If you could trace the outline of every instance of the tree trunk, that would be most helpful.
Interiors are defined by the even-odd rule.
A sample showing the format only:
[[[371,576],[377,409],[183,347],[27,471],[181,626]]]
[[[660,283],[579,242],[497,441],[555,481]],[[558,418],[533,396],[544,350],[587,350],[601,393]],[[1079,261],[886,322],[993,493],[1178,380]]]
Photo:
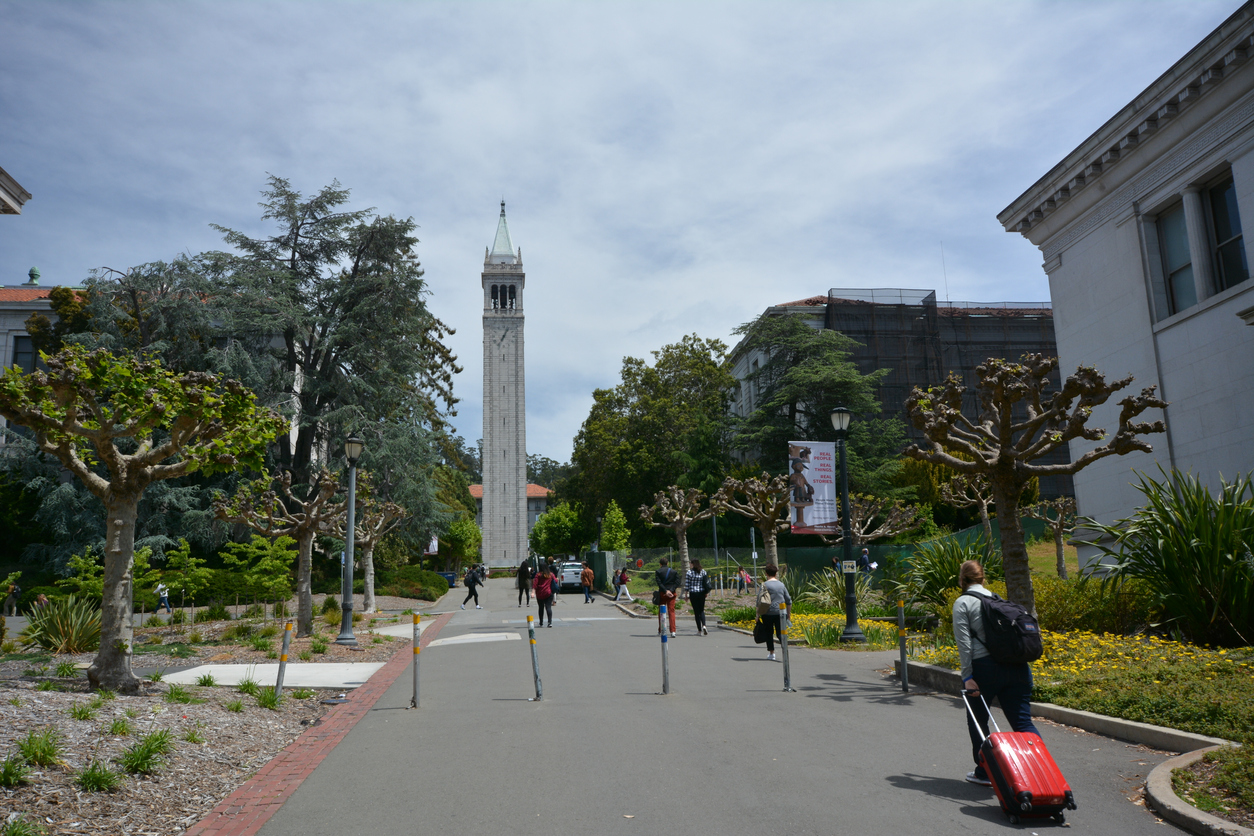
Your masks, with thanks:
[[[985,538],[990,546],[994,544],[991,526],[991,522],[989,514],[989,502],[982,500],[979,504],[979,516],[981,525],[983,529]]]
[[[374,588],[375,577],[373,559],[373,545],[365,543],[361,552],[361,562],[363,574],[364,594],[362,611],[367,614],[376,612]]]
[[[762,535],[766,561],[769,564],[775,564],[778,568],[777,551],[777,533],[774,520],[767,528],[758,527]]]
[[[1018,603],[1034,615],[1036,614],[1034,596],[1022,522],[1019,512],[1018,498],[1023,486],[1004,485],[999,481],[993,481],[994,502],[999,510],[999,523],[1002,557],[1009,599]]]
[[[1062,522],[1060,517],[1059,525],[1053,528],[1056,551],[1056,557],[1057,561],[1056,566],[1058,575],[1061,579],[1068,580],[1068,573],[1065,558],[1065,551]]]
[[[138,493],[133,497],[113,498],[106,504],[107,526],[104,567],[100,646],[96,658],[86,672],[92,689],[106,689],[122,694],[138,694],[141,680],[132,673],[133,639],[133,556],[138,497]]]
[[[301,531],[298,538],[297,607],[297,638],[310,636],[312,630],[313,614],[311,584],[311,566],[314,531]]]
[[[686,538],[687,526],[681,528],[677,527],[674,530],[678,545],[680,567],[681,575],[685,576],[690,567],[690,561],[688,547]]]

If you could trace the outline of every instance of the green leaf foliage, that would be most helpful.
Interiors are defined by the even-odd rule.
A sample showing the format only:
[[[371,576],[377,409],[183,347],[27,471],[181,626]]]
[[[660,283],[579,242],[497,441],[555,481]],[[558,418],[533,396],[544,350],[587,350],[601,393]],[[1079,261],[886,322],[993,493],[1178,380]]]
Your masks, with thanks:
[[[530,549],[540,556],[569,555],[579,555],[596,533],[587,531],[575,507],[565,502],[561,502],[554,506],[550,506],[537,520],[530,535]]]
[[[98,599],[80,598],[75,595],[51,599],[48,607],[31,611],[27,626],[20,636],[25,644],[33,644],[56,653],[81,653],[93,651],[99,647],[101,639],[101,613]]]
[[[600,546],[602,551],[615,551],[628,549],[630,545],[630,532],[625,515],[614,500],[610,500],[603,515],[601,527]]]

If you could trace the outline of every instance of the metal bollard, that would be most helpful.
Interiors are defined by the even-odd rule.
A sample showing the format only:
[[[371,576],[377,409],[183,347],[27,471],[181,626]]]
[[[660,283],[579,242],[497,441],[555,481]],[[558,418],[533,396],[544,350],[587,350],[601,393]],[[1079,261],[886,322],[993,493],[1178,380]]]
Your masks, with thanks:
[[[904,600],[898,600],[897,604],[898,614],[898,628],[900,655],[901,678],[902,690],[908,693],[909,689],[907,658],[907,632],[905,624],[904,604]]]
[[[527,619],[529,639],[533,669],[533,673],[536,695],[533,701],[542,701],[543,697],[542,690],[542,684],[538,666],[538,659],[533,616],[528,615]]]
[[[787,636],[788,628],[787,612],[784,602],[780,602],[779,607],[780,631],[780,640],[784,674],[784,692],[796,692],[791,686],[790,667]]]
[[[412,616],[413,632],[413,693],[411,699],[410,708],[415,709],[419,708],[420,704],[419,695],[419,665],[420,643],[420,631],[419,624],[421,615],[415,612]]]
[[[668,632],[666,628],[667,620],[667,608],[665,604],[661,604],[659,610],[662,627],[660,631],[661,639],[662,662],[663,674],[663,688],[662,693],[667,696],[670,692],[669,669],[668,646]]]
[[[275,691],[276,697],[281,695],[284,681],[286,665],[288,660],[288,654],[292,632],[292,624],[290,621],[286,623],[283,639]]]

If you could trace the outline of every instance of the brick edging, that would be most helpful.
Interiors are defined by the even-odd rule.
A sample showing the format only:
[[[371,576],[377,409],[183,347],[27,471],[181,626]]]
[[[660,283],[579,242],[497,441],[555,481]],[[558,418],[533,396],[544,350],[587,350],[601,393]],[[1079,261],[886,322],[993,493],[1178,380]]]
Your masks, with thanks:
[[[185,832],[189,836],[254,836],[261,828],[346,735],[373,707],[411,662],[414,654],[411,641],[398,650],[393,657],[362,686],[354,690],[350,701],[329,711],[317,725],[309,728],[226,798]],[[420,647],[427,646],[451,618],[453,613],[442,613],[421,633]]]

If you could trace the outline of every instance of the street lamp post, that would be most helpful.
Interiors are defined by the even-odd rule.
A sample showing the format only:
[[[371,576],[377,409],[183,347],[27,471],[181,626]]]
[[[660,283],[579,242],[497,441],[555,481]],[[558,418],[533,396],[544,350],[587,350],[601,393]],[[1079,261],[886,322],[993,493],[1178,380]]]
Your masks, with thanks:
[[[338,644],[357,648],[358,644],[353,632],[353,568],[355,537],[355,487],[356,465],[364,449],[364,443],[354,435],[345,440],[344,450],[349,466],[349,483],[348,487],[346,536],[344,566],[342,572],[342,620],[340,634],[334,641]]]
[[[836,434],[839,453],[841,500],[841,518],[843,538],[843,565],[846,591],[845,600],[846,624],[841,636],[841,641],[866,643],[866,639],[857,623],[856,580],[856,568],[853,557],[852,533],[848,494],[848,480],[846,456],[846,440],[852,416],[851,411],[843,407],[835,407],[830,414],[831,422]]]

